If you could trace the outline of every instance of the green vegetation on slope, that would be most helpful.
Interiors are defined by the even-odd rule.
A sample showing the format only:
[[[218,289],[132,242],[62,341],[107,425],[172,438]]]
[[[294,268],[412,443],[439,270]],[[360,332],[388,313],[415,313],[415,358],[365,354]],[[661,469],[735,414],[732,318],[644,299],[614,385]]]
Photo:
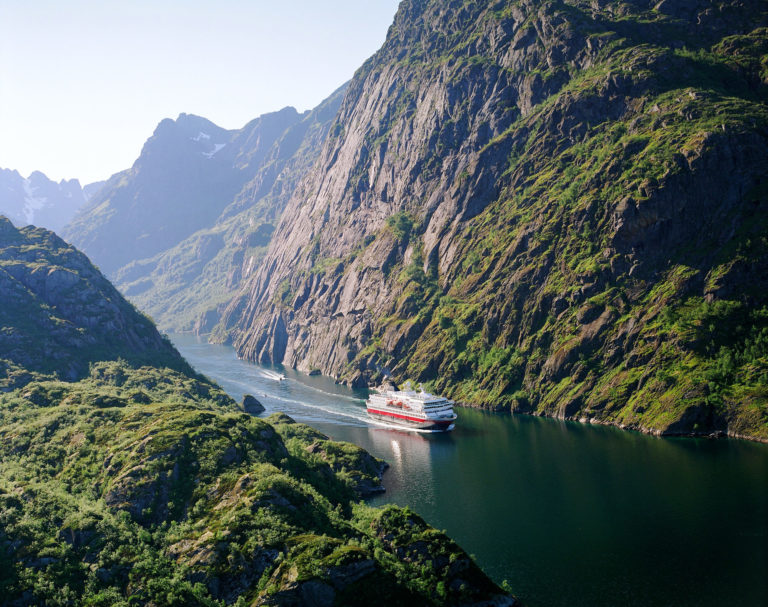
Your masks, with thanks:
[[[168,341],[158,333],[152,322],[129,304],[89,261],[84,255],[47,230],[31,227],[16,229],[7,219],[0,217],[0,357],[0,389],[22,385],[34,377],[56,374],[62,379],[74,380],[87,374],[89,362],[121,358],[132,363],[165,366],[191,373],[191,369]]]
[[[264,421],[239,412],[234,403],[215,386],[167,369],[133,368],[120,362],[96,363],[89,377],[76,383],[53,381],[34,382],[0,397],[0,557],[0,588],[8,605],[211,605],[292,604],[312,596],[323,605],[454,604],[473,601],[500,593],[459,547],[407,510],[391,507],[382,511],[354,502],[361,477],[370,477],[375,460],[353,445],[336,443],[280,414]]]
[[[0,344],[4,358],[0,367],[0,592],[4,606],[94,606],[357,605],[460,605],[495,598],[500,605],[514,604],[457,545],[406,509],[371,509],[358,499],[381,490],[380,477],[386,465],[355,445],[339,443],[278,413],[265,420],[244,413],[220,388],[194,372],[147,318],[137,313],[82,254],[48,231],[32,228],[17,229],[0,217]]]
[[[510,137],[515,150],[507,170],[513,179],[501,198],[464,227],[462,247],[463,269],[452,272],[449,296],[425,302],[435,313],[408,365],[400,367],[407,375],[432,380],[435,387],[470,403],[612,422],[626,426],[669,433],[726,431],[768,440],[768,336],[765,270],[768,258],[765,189],[754,185],[740,200],[706,174],[713,162],[748,186],[768,177],[763,149],[768,128],[765,89],[754,88],[714,52],[674,52],[652,47],[625,49],[622,41],[606,51],[603,66],[575,79],[558,96],[543,103],[536,113],[509,129],[492,147]],[[544,153],[548,124],[564,102],[573,105],[596,98],[609,81],[624,78],[623,87],[639,97],[637,109],[620,120],[578,125],[579,138],[557,153]],[[710,216],[697,216],[685,198],[711,199]],[[732,233],[722,233],[722,225],[738,226]]]

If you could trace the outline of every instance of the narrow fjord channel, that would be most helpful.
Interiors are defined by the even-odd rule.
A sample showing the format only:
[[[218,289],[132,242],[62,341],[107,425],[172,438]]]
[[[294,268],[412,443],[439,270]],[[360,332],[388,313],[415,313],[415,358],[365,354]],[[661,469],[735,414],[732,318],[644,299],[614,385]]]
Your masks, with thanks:
[[[391,502],[410,507],[458,541],[498,583],[505,579],[527,607],[594,605],[725,605],[756,606],[768,604],[768,445],[735,440],[663,439],[614,429],[522,416],[501,415],[459,408],[455,431],[444,435],[426,435],[373,425],[366,417],[363,396],[322,377],[310,377],[285,368],[273,369],[239,361],[230,347],[213,345],[190,335],[172,335],[175,345],[196,369],[217,382],[238,401],[246,392],[254,395],[266,406],[265,416],[278,410],[337,439],[356,443],[392,465],[383,478],[387,493],[373,501],[374,505]],[[276,381],[278,371],[286,374],[286,381]]]

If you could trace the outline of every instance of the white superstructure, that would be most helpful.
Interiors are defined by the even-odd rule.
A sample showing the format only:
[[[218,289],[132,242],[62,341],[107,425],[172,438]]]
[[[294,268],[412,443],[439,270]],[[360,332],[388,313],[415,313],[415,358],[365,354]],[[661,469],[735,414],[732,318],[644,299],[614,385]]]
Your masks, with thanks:
[[[367,411],[370,416],[392,423],[421,430],[444,431],[452,430],[457,417],[453,410],[453,402],[443,397],[434,395],[423,391],[418,392],[410,390],[401,391],[391,390],[383,390],[371,394],[366,402]]]

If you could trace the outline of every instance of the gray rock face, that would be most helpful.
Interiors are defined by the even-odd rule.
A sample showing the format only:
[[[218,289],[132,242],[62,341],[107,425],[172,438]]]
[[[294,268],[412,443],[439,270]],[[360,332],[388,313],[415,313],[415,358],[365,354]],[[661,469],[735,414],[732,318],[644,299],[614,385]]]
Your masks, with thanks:
[[[748,35],[732,44],[757,49],[766,20],[765,5],[757,2],[718,4],[700,0],[684,5],[636,3],[570,2],[433,3],[403,1],[383,48],[355,74],[319,159],[287,205],[263,262],[225,311],[221,323],[241,356],[257,361],[286,364],[307,371],[316,368],[357,385],[386,372],[432,381],[455,396],[461,382],[479,382],[488,398],[526,391],[526,407],[561,416],[584,407],[597,382],[581,361],[594,356],[611,369],[629,357],[640,329],[616,333],[617,312],[596,310],[578,321],[572,315],[592,297],[621,291],[625,310],[646,305],[641,298],[681,263],[697,269],[702,283],[720,262],[717,257],[749,221],[751,195],[766,176],[765,91],[749,71],[729,64],[730,35]],[[519,371],[480,375],[480,348],[521,355]],[[555,382],[581,374],[581,391],[568,407],[553,390]],[[712,71],[680,48],[692,44],[723,64]],[[756,272],[762,260],[719,280],[721,294],[736,286],[738,272]],[[715,71],[725,78],[717,93],[707,89]],[[676,292],[677,302],[695,293],[699,283]],[[740,99],[733,107],[722,101],[729,96]]]

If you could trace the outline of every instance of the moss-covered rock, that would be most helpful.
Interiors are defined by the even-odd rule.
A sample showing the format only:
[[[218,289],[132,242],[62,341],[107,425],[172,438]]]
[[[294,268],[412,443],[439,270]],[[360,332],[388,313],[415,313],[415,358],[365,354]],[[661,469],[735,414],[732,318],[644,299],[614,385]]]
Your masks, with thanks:
[[[191,373],[191,369],[166,338],[160,335],[152,322],[130,305],[84,255],[49,231],[31,226],[16,230],[5,217],[0,217],[0,374],[0,390],[22,385],[36,377],[53,376],[68,380],[79,379],[89,373],[89,363],[120,358],[133,363],[165,366]]]

